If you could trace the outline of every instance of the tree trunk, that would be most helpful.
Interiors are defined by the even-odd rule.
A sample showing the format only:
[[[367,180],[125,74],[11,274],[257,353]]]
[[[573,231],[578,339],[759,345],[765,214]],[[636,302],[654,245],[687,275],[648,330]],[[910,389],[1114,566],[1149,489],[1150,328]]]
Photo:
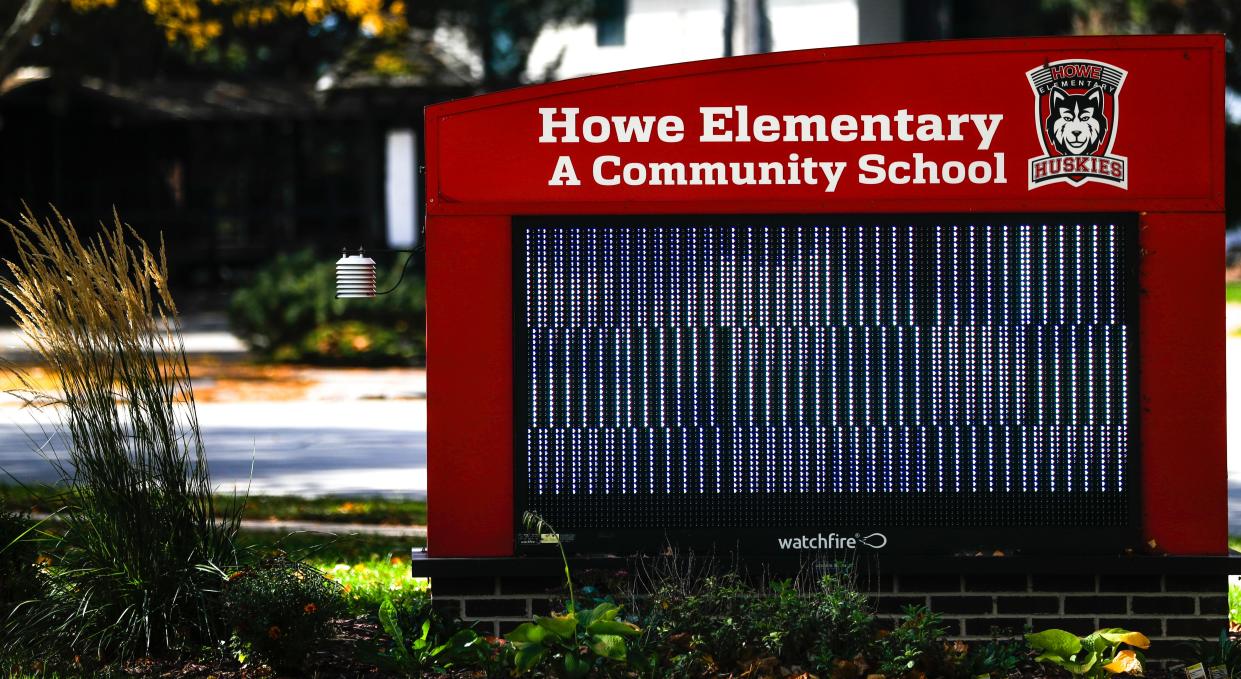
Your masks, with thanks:
[[[12,23],[0,36],[0,83],[11,73],[20,55],[35,34],[49,23],[59,0],[26,0],[19,9]]]

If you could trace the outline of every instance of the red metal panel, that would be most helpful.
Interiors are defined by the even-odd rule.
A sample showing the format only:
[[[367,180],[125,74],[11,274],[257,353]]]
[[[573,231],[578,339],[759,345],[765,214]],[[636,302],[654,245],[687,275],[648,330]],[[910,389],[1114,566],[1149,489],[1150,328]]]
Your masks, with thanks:
[[[1222,553],[1227,529],[1223,335],[1219,240],[1223,206],[1223,36],[1156,36],[960,41],[805,51],[682,64],[529,87],[430,107],[427,112],[428,266],[429,443],[429,545],[433,556],[484,556],[512,554],[512,366],[510,218],[522,214],[953,212],[1151,212],[1143,217],[1139,342],[1144,529],[1161,549],[1180,554]],[[701,106],[749,105],[752,115],[917,113],[994,113],[1004,115],[989,149],[970,142],[698,142],[691,126],[681,143],[539,144],[541,107],[578,107],[582,115],[676,115],[693,125]],[[911,185],[840,183],[832,193],[819,186],[587,186],[547,186],[557,155],[569,155],[583,176],[596,156],[609,154],[640,162],[777,160],[793,152],[856,164],[862,154],[881,153],[892,159],[922,152],[928,160],[971,160],[1005,154],[1005,184]],[[1024,72],[1040,64],[1068,58],[1105,61],[1129,72],[1121,91],[1114,153],[1128,157],[1128,188],[1099,184],[1028,187],[1026,162],[1040,153],[1035,98]]]
[[[432,556],[499,556],[513,553],[512,424],[511,238],[508,218],[431,217],[427,224],[427,233],[428,457],[428,547]]]
[[[429,138],[437,160],[429,165],[428,185],[432,211],[542,214],[573,212],[701,212],[706,201],[714,212],[746,212],[755,200],[764,202],[760,212],[959,211],[965,203],[977,211],[1219,210],[1223,207],[1222,148],[1211,145],[1222,106],[1222,36],[1158,36],[1134,38],[1063,38],[915,43],[793,52],[667,66],[530,87],[431,107],[426,115],[439,126]],[[1042,64],[1070,58],[1104,61],[1129,72],[1118,96],[1114,153],[1129,158],[1128,191],[1100,183],[1027,187],[1027,162],[1041,153],[1034,95],[1025,72]],[[751,122],[760,115],[837,114],[934,114],[940,117],[968,113],[1002,116],[986,149],[981,134],[966,122],[959,141],[848,141],[702,142],[702,106],[746,106]],[[823,185],[745,186],[600,186],[591,179],[593,161],[601,156],[614,156],[627,163],[785,161],[794,152],[802,159],[849,163],[835,189],[825,193]],[[683,140],[618,143],[614,132],[605,143],[540,143],[543,108],[578,108],[579,129],[586,116],[675,116],[685,124]],[[861,184],[859,162],[864,154],[883,154],[887,162],[910,161],[916,153],[931,161],[989,161],[993,167],[1003,158],[1005,183]],[[548,186],[561,155],[571,158],[582,183],[578,186]]]
[[[1176,554],[1224,554],[1227,547],[1226,377],[1222,240],[1223,218],[1218,214],[1144,214],[1140,237],[1141,247],[1139,321],[1140,436],[1145,532],[1159,549]]]

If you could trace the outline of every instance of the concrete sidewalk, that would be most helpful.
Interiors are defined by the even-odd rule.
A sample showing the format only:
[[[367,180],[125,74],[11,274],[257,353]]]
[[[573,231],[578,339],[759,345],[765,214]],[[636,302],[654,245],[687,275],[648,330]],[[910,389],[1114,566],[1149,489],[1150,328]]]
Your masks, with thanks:
[[[214,485],[223,492],[239,489],[258,494],[315,496],[330,495],[377,495],[421,499],[426,497],[426,400],[382,397],[403,392],[419,381],[425,384],[423,371],[397,370],[354,383],[344,379],[319,386],[322,400],[246,401],[197,404],[197,414]],[[54,409],[37,410],[5,406],[0,411],[0,477],[4,472],[26,482],[56,481],[56,471],[43,455],[64,457],[70,441],[59,427],[60,413]]]
[[[185,317],[184,341],[199,398],[196,409],[213,482],[221,491],[250,488],[250,493],[311,496],[344,494],[426,498],[426,371],[420,368],[336,369],[300,366],[247,366],[244,345],[227,330],[226,318],[218,314]],[[14,397],[0,394],[0,479],[10,474],[23,481],[45,482],[57,479],[56,471],[43,454],[64,455],[68,441],[58,427],[62,415],[54,407],[40,411],[21,407]],[[20,332],[0,329],[0,354],[14,361],[32,357]],[[215,359],[222,359],[225,370],[213,369]],[[226,393],[220,393],[223,381],[228,381]]]
[[[226,314],[215,312],[187,314],[181,317],[185,350],[188,355],[211,355],[240,358],[246,354],[247,350],[243,342],[229,331]],[[28,360],[33,357],[33,352],[27,344],[24,333],[12,326],[0,327],[0,357],[10,360]]]

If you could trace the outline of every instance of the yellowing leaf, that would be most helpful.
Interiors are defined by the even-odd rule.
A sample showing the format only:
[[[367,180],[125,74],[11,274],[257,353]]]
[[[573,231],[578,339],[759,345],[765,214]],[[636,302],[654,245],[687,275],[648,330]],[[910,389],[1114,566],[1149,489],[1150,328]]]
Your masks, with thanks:
[[[1137,657],[1135,652],[1131,650],[1123,650],[1118,652],[1114,659],[1103,668],[1109,672],[1114,674],[1125,673],[1136,675],[1141,675],[1143,671],[1142,663]]]
[[[1119,628],[1110,628],[1097,631],[1097,634],[1112,644],[1125,643],[1138,648],[1144,649],[1148,649],[1150,645],[1150,640],[1143,634],[1139,632],[1126,630]]]
[[[1148,649],[1150,646],[1150,640],[1143,634],[1139,632],[1128,632],[1122,636],[1121,641],[1132,646],[1143,649]]]

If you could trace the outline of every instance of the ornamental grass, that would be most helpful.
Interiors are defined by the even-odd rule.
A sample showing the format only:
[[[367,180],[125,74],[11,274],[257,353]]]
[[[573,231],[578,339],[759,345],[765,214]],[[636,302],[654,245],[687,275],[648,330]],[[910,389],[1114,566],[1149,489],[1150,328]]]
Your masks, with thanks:
[[[240,524],[240,501],[218,508],[212,492],[176,308],[170,295],[163,245],[154,251],[118,218],[86,239],[61,214],[42,222],[29,212],[16,225],[5,222],[16,244],[16,258],[9,262],[0,291],[36,354],[57,373],[52,389],[24,380],[17,394],[31,407],[54,411],[55,429],[40,436],[40,451],[59,475],[58,517],[63,530],[47,551],[52,557],[47,586],[39,596],[21,604],[6,617],[0,610],[0,656],[21,654],[24,649],[117,660],[216,643],[228,636],[221,617],[223,574],[238,561],[234,541]]]

